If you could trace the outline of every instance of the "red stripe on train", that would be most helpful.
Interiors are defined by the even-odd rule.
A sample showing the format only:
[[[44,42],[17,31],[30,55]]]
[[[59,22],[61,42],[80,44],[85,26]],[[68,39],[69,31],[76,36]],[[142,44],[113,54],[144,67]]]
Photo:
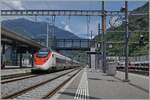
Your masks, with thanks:
[[[40,65],[44,64],[49,58],[50,60],[52,56],[52,52],[49,52],[47,56],[43,57],[37,57],[37,53],[34,54],[34,64],[39,65]]]

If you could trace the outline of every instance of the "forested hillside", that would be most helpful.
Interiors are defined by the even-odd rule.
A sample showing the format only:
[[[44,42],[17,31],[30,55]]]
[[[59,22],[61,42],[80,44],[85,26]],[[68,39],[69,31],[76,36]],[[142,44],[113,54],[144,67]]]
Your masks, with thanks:
[[[129,40],[129,54],[130,56],[137,55],[147,55],[148,53],[149,48],[148,44],[149,36],[149,16],[129,16],[129,31],[131,31],[129,37],[130,35]],[[105,35],[106,42],[107,41],[117,42],[120,41],[124,41],[124,37],[125,33],[123,32],[107,32]],[[112,48],[108,48],[108,45],[107,48],[107,53],[109,52],[110,55],[121,55],[123,54],[124,46],[123,44],[112,44]],[[147,3],[141,7],[138,8],[133,10],[133,12],[149,12],[149,3]],[[120,27],[116,28],[110,28],[106,30],[108,31],[124,31],[125,29],[123,23]],[[139,41],[140,35],[144,35],[144,40],[145,44],[141,46],[138,45]],[[137,32],[134,32],[132,31],[136,31]],[[135,42],[137,43],[132,43]],[[97,40],[97,37],[96,38]]]

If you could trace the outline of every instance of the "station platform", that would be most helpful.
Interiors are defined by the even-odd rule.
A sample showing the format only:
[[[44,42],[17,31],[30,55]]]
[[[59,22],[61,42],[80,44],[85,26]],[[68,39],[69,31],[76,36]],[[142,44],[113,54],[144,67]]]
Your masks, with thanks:
[[[31,71],[31,66],[30,68],[28,67],[21,68],[17,67],[19,68],[13,66],[9,66],[9,68],[3,69],[1,69],[0,74],[1,72],[1,76],[11,75],[15,74],[26,73],[30,73]]]
[[[118,73],[114,76],[109,76],[105,74],[100,71],[88,69],[89,68],[85,68],[68,83],[56,94],[52,97],[52,100],[61,99],[61,100],[72,99],[112,99],[148,99],[149,97],[149,78],[146,76],[139,75],[133,74],[129,74],[129,82],[124,82],[124,73],[122,72],[116,72]]]

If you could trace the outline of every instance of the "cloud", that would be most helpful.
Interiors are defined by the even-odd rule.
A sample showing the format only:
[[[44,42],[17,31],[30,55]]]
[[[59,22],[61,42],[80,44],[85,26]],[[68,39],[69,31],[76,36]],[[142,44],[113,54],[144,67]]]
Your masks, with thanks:
[[[70,25],[67,24],[63,21],[61,21],[60,24],[61,27],[65,30],[73,33],[72,28],[71,30]]]
[[[20,9],[24,9],[24,8],[21,1],[12,1],[12,5],[13,4],[15,8]]]
[[[21,10],[25,9],[23,6],[23,4],[21,0],[12,0],[14,1],[7,0],[9,1],[4,0],[2,1],[1,2],[1,9],[12,9]]]
[[[63,25],[67,24],[63,21],[61,21],[61,24]]]
[[[72,32],[73,32],[70,27],[69,25],[65,25],[64,29],[67,31]]]

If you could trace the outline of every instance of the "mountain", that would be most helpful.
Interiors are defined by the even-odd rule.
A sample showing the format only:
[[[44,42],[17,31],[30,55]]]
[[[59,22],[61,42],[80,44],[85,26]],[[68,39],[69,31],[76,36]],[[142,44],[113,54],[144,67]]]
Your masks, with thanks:
[[[129,16],[129,31],[133,31],[131,32],[133,33],[129,33],[129,56],[142,55],[148,55],[149,45],[148,47],[149,35],[149,16]],[[109,31],[115,31],[113,32],[107,32],[105,35],[105,37],[106,41],[110,41],[115,42],[120,41],[124,41],[125,33],[126,32],[114,32],[117,31],[124,31],[125,29],[125,27],[123,23],[122,25],[116,28],[110,28],[106,30]],[[112,48],[107,49],[107,54],[108,52],[111,53],[113,55],[123,55],[124,47],[124,45],[120,44],[116,44],[114,45],[113,43]],[[137,8],[132,11],[133,12],[138,12],[136,13],[141,12],[139,13],[144,12],[149,12],[149,4],[148,2],[142,6]],[[144,37],[144,41],[146,43],[142,46],[139,46],[139,40],[141,33]],[[99,40],[97,35],[95,38],[96,39],[99,41],[100,41],[100,38]],[[130,42],[135,42],[138,44],[134,44]],[[138,32],[132,32],[135,31],[136,31]],[[139,31],[136,30],[141,30]]]
[[[11,30],[24,35],[36,40],[36,41],[40,41],[41,38],[42,40],[42,44],[45,45],[46,45],[46,40],[45,42],[46,38],[47,28],[47,23],[45,22],[34,22],[24,18],[19,18],[21,19],[7,20],[2,21],[2,27],[5,27]],[[73,33],[66,31],[55,26],[49,25],[50,30],[55,29],[55,38],[58,39],[79,39],[81,38],[77,36]],[[76,51],[59,51],[63,54],[69,57],[72,57],[74,55],[78,55],[78,51],[74,52]],[[50,46],[53,50],[55,46],[55,42],[52,37],[52,33],[50,33],[49,36],[49,48]],[[77,59],[76,57],[75,59]]]
[[[2,26],[10,29],[11,30],[15,31],[15,32],[23,34],[32,38],[36,38],[45,37],[47,32],[47,23],[45,22],[34,22],[24,18],[19,18],[21,19],[7,20],[2,21],[2,25],[1,23]],[[66,31],[55,26],[49,25],[50,30],[51,29],[55,29],[55,37],[58,39],[78,39],[80,38],[73,33]],[[51,32],[49,35],[50,36],[52,36]]]

